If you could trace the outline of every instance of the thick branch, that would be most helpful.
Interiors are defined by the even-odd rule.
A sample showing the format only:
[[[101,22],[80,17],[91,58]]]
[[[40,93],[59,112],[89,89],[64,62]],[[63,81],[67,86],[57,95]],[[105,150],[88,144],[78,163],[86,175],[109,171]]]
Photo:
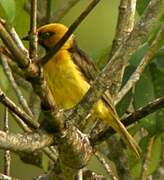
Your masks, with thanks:
[[[136,0],[121,0],[120,3],[119,9],[119,13],[117,22],[116,33],[113,42],[109,57],[111,58],[115,53],[119,47],[123,42],[129,35],[133,29],[135,18]]]
[[[67,136],[64,137],[64,142],[63,144],[59,144],[59,151],[60,157],[64,164],[74,169],[80,169],[86,165],[92,154],[92,148],[89,141],[88,137],[84,134],[80,132],[77,128],[69,126],[68,129]]]
[[[113,56],[121,45],[128,37],[131,32],[132,32],[134,24],[135,18],[136,0],[121,0],[119,8],[119,13],[117,25],[116,32],[113,42],[111,50],[109,55],[109,59]],[[115,89],[113,93],[113,96],[115,96],[119,90],[120,89],[123,77],[122,73],[124,72],[120,71],[117,74],[118,77],[120,77],[116,79],[120,81],[117,82],[117,87],[116,85]],[[121,69],[124,71],[124,68]]]
[[[31,152],[42,149],[43,148],[52,144],[54,140],[52,135],[48,134],[43,131],[34,132],[32,133],[16,134],[10,133],[6,133],[2,131],[0,131],[0,148],[2,149],[6,149],[17,152]]]

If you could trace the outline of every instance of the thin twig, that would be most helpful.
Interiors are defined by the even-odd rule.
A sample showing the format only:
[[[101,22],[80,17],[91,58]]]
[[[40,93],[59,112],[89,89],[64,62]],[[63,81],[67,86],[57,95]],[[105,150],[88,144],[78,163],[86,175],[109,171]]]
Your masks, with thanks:
[[[6,74],[16,94],[18,98],[20,104],[26,113],[27,113],[32,117],[33,115],[29,107],[28,106],[26,99],[24,98],[22,93],[18,86],[17,85],[11,71],[10,67],[9,67],[7,59],[5,55],[1,54],[0,55],[0,59],[1,57],[3,67]]]
[[[29,115],[28,115],[22,110],[13,102],[8,98],[4,92],[0,89],[0,102],[6,106],[10,110],[18,116],[30,126],[28,127],[34,128],[34,129],[39,127],[39,124],[35,121],[33,121]]]
[[[30,28],[29,39],[30,37],[29,46],[29,56],[33,61],[37,56],[37,35],[36,31],[37,27],[37,0],[31,0],[31,11],[30,15],[31,13],[30,20]]]
[[[9,150],[5,150],[4,153],[4,174],[8,176],[10,176],[10,170],[11,158],[10,151]],[[5,107],[4,122],[4,132],[9,133],[9,125],[8,122],[9,124],[8,119],[9,121],[8,117],[9,119],[8,114],[8,109],[9,108]]]
[[[92,0],[92,1],[88,6],[80,15],[71,25],[68,30],[60,40],[54,47],[52,47],[48,54],[47,54],[42,58],[37,61],[38,64],[42,64],[42,65],[47,63],[55,53],[56,54],[57,52],[63,45],[68,39],[75,30],[79,25],[86,17],[93,9],[100,1],[101,0]]]
[[[152,43],[151,44],[149,48],[146,53],[142,59],[140,63],[127,82],[124,86],[120,91],[116,97],[115,100],[115,104],[118,104],[121,100],[135,84],[140,78],[140,77],[143,72],[145,68],[151,60],[156,52],[158,48],[158,46],[161,40],[164,35],[164,26],[163,26]]]
[[[161,97],[157,99],[152,102],[151,102],[145,106],[140,108],[126,117],[121,120],[124,125],[127,126],[132,124],[152,113],[162,108],[164,108],[164,96]],[[94,137],[91,141],[95,144],[97,144],[105,140],[109,137],[115,133],[115,131],[111,128],[109,128],[107,129]]]
[[[96,158],[98,159],[105,169],[109,176],[112,180],[118,180],[118,179],[114,173],[111,168],[102,155],[103,154],[99,154],[101,153],[97,151],[95,153]]]
[[[148,170],[150,163],[151,156],[152,152],[152,148],[155,141],[155,136],[153,136],[149,138],[145,154],[144,161],[142,166],[141,175],[140,179],[142,180],[146,180],[148,175]]]
[[[68,13],[70,9],[76,5],[80,0],[68,0],[63,4],[62,5],[59,9],[55,10],[57,11],[52,15],[51,19],[51,22],[58,22]]]

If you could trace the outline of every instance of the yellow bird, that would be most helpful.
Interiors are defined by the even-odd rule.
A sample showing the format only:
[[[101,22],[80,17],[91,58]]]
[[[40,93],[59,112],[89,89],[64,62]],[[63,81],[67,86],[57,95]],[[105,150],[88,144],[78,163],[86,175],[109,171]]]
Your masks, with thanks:
[[[65,43],[57,53],[43,66],[45,78],[46,78],[47,84],[50,89],[57,104],[59,108],[64,109],[69,109],[75,106],[83,97],[90,87],[90,82],[94,80],[95,76],[96,76],[97,70],[94,64],[90,61],[88,56],[81,50],[78,47],[75,40],[74,35],[71,36]],[[115,111],[112,107],[106,100],[103,96],[95,105],[92,111],[92,116],[97,117],[107,123],[119,133],[122,139],[126,142],[136,155],[138,158],[140,149],[139,147],[133,138],[128,132],[124,126],[120,121]],[[37,30],[38,34],[38,40],[39,44],[45,48],[47,52],[60,40],[68,29],[67,27],[62,24],[56,23],[51,23],[41,27]]]

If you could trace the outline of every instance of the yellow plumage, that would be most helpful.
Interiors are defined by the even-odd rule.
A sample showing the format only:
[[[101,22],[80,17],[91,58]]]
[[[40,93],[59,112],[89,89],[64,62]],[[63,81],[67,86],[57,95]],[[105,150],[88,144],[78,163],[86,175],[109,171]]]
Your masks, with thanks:
[[[49,60],[47,64],[44,65],[44,72],[47,83],[59,108],[66,109],[72,108],[74,106],[80,101],[90,87],[89,81],[85,74],[75,62],[73,59],[73,52],[71,52],[71,49],[74,48],[74,39],[73,34],[62,47],[57,54],[53,56],[51,60]],[[136,154],[139,158],[139,148],[135,141],[123,125],[118,119],[117,114],[109,107],[104,103],[103,98],[96,103],[92,112],[94,116],[96,116],[104,121],[109,123],[120,135],[122,138]],[[57,43],[62,37],[67,30],[67,29],[64,25],[55,23],[56,24],[49,24],[42,27],[38,29],[38,35],[39,43],[45,47],[47,51]],[[91,67],[86,58],[84,60],[82,55],[78,54],[75,47],[75,53],[76,53],[75,60],[82,64],[86,65],[86,68]]]

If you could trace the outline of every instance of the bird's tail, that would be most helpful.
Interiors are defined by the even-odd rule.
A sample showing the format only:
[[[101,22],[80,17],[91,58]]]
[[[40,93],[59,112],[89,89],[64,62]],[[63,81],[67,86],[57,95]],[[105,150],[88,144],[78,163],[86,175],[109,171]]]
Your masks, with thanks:
[[[133,151],[137,158],[140,158],[140,154],[141,150],[140,148],[134,139],[130,134],[125,127],[121,122],[117,116],[112,110],[113,109],[110,109],[104,106],[101,106],[101,110],[98,112],[100,113],[99,116],[101,116],[101,119],[110,124],[109,125],[118,133],[119,133],[120,136],[127,145],[128,143],[129,148]]]

